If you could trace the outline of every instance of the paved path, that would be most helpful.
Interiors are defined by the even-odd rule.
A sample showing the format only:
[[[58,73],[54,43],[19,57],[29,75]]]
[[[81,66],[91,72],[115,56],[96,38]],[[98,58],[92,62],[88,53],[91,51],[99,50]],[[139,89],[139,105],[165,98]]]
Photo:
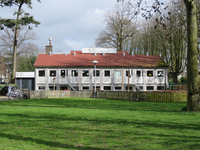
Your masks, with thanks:
[[[0,101],[3,101],[8,100],[6,96],[0,96]]]

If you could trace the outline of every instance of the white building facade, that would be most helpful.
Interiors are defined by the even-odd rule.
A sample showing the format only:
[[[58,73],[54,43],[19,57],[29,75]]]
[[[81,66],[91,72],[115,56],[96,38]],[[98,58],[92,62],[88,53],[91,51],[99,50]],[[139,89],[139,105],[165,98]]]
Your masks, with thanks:
[[[168,82],[167,64],[157,55],[130,55],[126,52],[117,52],[116,49],[84,49],[81,51],[73,51],[69,54],[52,54],[52,47],[48,46],[45,54],[40,54],[37,59],[34,65],[35,67],[35,90],[63,90],[67,89],[80,90],[93,90],[96,82],[96,90],[113,91],[123,91],[139,89],[146,91],[165,90]],[[95,72],[94,65],[92,61],[96,60],[99,62],[96,66],[96,77]],[[128,72],[130,74],[128,77]]]

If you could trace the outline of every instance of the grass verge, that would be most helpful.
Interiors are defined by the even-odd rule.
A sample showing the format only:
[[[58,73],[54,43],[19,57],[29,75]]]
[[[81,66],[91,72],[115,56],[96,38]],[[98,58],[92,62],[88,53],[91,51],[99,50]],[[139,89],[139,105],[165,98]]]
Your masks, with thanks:
[[[125,149],[199,149],[200,147],[200,113],[186,112],[180,110],[185,107],[186,103],[156,103],[150,102],[140,103],[124,101],[93,99],[62,98],[58,99],[41,99],[6,101],[0,102],[0,149],[13,150],[17,149],[22,150],[36,150],[72,149],[102,150]]]

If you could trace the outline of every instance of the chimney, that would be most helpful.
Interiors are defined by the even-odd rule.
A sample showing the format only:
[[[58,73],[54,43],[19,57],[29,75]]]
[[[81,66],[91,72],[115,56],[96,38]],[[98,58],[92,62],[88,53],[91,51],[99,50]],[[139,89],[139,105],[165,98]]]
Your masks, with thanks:
[[[50,45],[46,46],[46,54],[51,55],[53,52],[53,48],[51,44],[52,38],[49,38],[49,44]]]

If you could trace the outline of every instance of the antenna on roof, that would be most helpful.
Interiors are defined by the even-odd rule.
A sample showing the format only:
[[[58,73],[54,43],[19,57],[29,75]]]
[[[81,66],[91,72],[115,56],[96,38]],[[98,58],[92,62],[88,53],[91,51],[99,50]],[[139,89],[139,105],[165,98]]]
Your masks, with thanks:
[[[49,46],[51,46],[51,44],[52,38],[49,38]]]

